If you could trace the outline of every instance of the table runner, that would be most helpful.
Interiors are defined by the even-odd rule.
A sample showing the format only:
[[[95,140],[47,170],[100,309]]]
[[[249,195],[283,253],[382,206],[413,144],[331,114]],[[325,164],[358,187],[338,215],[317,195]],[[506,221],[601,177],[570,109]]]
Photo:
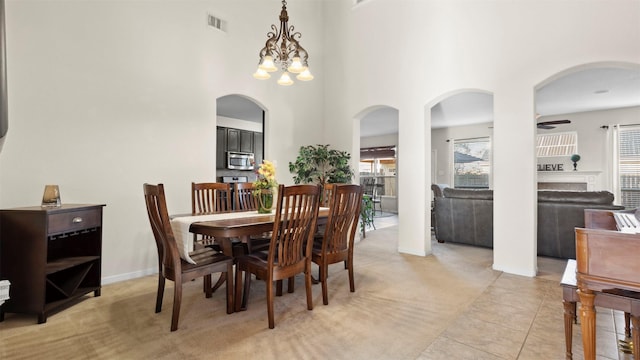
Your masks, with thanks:
[[[190,225],[195,222],[232,219],[260,216],[264,216],[256,211],[246,211],[244,212],[232,212],[213,214],[175,217],[170,221],[173,232],[181,258],[190,263],[195,264],[197,263],[191,258],[189,253],[193,251],[194,240],[193,233],[189,232]]]

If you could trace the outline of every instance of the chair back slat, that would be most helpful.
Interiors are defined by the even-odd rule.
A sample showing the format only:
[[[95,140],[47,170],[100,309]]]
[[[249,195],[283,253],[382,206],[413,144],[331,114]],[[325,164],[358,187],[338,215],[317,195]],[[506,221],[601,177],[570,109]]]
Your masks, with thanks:
[[[231,211],[231,192],[230,184],[226,183],[192,183],[192,214],[199,214],[225,212]]]
[[[321,202],[320,206],[325,207],[329,207],[330,202],[332,197],[334,188],[334,187],[338,185],[334,183],[326,183],[323,188],[322,194],[321,197]]]
[[[258,206],[256,197],[252,193],[254,189],[253,183],[249,182],[244,182],[240,183],[235,183],[234,193],[235,201],[235,209],[240,211],[244,211],[257,210]]]

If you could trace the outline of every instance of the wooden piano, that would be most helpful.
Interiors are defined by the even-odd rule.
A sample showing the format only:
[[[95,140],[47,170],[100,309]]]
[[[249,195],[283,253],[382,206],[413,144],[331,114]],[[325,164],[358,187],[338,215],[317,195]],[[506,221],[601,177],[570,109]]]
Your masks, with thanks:
[[[616,224],[612,211],[606,210],[585,210],[585,228],[576,228],[576,274],[578,293],[581,305],[580,310],[581,326],[585,360],[595,359],[595,333],[596,325],[594,300],[597,293],[602,293],[620,296],[620,303],[615,308],[630,314],[632,323],[633,355],[636,360],[640,359],[640,234],[624,233],[617,231]]]

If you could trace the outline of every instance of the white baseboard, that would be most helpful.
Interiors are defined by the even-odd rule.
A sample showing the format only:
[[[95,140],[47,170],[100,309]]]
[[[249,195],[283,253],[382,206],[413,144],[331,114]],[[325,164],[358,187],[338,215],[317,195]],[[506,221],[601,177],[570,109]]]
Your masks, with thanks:
[[[122,274],[114,275],[112,276],[102,277],[102,285],[105,285],[138,278],[158,273],[158,268],[150,268],[143,270]]]
[[[412,249],[398,248],[398,252],[406,254],[424,257],[431,254],[424,251],[420,252],[421,251],[415,251]]]

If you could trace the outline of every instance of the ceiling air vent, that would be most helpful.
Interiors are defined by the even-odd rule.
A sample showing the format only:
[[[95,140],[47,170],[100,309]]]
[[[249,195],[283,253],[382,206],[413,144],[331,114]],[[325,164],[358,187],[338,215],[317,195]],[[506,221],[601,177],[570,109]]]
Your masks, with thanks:
[[[227,28],[227,22],[213,15],[209,14],[208,15],[208,19],[207,21],[208,25],[221,31],[226,32]]]

